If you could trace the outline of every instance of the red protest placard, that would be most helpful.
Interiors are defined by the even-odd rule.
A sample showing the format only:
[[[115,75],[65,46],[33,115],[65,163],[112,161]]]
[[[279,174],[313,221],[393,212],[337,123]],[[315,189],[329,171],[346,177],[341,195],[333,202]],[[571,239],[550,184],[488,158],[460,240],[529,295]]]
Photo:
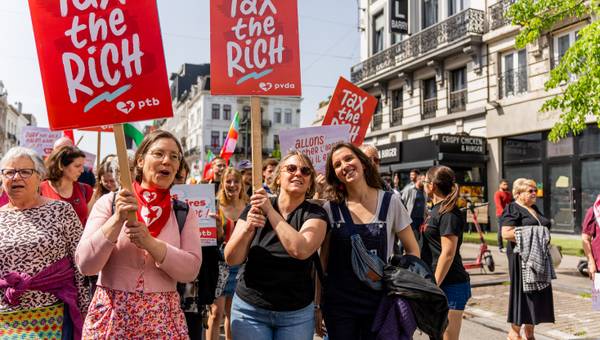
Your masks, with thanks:
[[[341,125],[346,124],[351,125],[350,132],[350,141],[359,147],[363,142],[369,125],[377,105],[377,99],[344,78],[340,77],[324,119],[322,125]]]
[[[172,108],[157,11],[156,0],[117,1],[45,0],[29,0],[30,9],[51,129],[57,130],[90,127],[134,121],[147,120],[172,116]]]
[[[211,95],[301,96],[301,86],[297,0],[212,0],[210,5],[211,35]]]

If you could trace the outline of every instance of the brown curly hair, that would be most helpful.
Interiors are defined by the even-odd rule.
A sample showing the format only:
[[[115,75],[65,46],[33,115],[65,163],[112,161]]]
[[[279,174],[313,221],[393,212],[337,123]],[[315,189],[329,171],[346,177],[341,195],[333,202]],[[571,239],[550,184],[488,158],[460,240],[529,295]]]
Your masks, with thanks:
[[[45,161],[45,165],[48,170],[46,179],[55,182],[61,179],[64,173],[63,172],[64,168],[68,166],[72,163],[78,158],[85,158],[86,156],[84,152],[77,148],[73,146],[64,146],[57,149],[52,152]]]

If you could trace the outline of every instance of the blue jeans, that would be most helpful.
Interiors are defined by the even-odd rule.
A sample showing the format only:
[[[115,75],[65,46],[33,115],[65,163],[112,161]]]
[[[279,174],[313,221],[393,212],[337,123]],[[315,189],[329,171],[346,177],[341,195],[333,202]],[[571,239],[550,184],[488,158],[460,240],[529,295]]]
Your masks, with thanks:
[[[442,283],[440,287],[446,295],[448,300],[448,305],[450,310],[458,310],[463,311],[465,308],[468,301],[471,297],[471,288],[470,283],[468,280],[467,282],[452,284],[446,284]]]
[[[263,309],[247,303],[235,294],[233,298],[231,313],[231,321],[232,335],[234,339],[239,340],[312,340],[314,332],[314,307],[313,303],[299,310],[282,312]]]

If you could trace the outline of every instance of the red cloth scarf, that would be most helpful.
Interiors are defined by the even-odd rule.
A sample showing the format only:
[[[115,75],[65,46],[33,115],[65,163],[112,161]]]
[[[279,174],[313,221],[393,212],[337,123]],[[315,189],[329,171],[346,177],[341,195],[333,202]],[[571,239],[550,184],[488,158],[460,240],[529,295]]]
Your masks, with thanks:
[[[147,226],[151,235],[154,237],[158,236],[168,220],[171,213],[171,198],[169,189],[149,188],[151,189],[142,188],[140,184],[134,181],[134,191],[138,201],[138,209],[136,213],[138,220],[144,222]]]

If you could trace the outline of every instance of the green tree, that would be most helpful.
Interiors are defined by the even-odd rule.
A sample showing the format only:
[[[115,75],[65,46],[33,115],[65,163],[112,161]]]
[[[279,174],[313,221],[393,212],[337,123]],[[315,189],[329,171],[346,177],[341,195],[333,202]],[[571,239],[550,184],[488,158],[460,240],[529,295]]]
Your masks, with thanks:
[[[545,84],[545,91],[557,88],[563,88],[562,93],[546,101],[540,111],[560,110],[562,112],[559,120],[549,134],[549,140],[555,141],[566,136],[570,133],[577,134],[583,131],[586,126],[586,117],[593,115],[600,127],[600,21],[596,20],[600,14],[600,0],[517,0],[508,10],[507,15],[514,25],[523,27],[516,38],[516,48],[522,48],[531,43],[550,30],[558,23],[569,18],[589,18],[591,23],[579,31],[578,38],[561,59],[559,64],[551,71],[550,78]]]

